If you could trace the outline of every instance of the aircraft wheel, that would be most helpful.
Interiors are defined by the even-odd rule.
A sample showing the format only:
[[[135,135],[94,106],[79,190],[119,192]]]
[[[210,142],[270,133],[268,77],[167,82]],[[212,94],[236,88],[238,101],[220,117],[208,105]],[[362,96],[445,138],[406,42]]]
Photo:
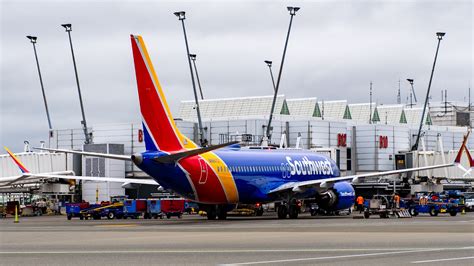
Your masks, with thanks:
[[[287,207],[284,205],[280,205],[278,208],[278,218],[281,219],[286,219],[288,212]]]
[[[299,212],[298,207],[297,205],[290,205],[289,210],[289,218],[292,219],[297,219],[298,217]]]
[[[215,205],[212,205],[208,206],[207,210],[206,214],[207,212],[207,219],[210,220],[215,220],[217,215],[216,205],[215,207]]]
[[[110,212],[107,214],[107,218],[110,220],[115,218],[115,213],[114,212]]]
[[[419,215],[417,214],[419,214],[417,210],[413,208],[409,209],[409,211],[410,215],[414,217],[417,216]]]
[[[227,216],[227,212],[225,208],[225,206],[219,206],[217,209],[217,216],[219,220],[226,220]]]

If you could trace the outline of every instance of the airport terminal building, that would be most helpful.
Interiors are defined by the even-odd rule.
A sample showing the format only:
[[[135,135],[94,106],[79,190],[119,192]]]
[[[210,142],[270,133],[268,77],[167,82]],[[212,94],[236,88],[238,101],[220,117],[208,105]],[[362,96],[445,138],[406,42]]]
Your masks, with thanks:
[[[429,111],[425,117],[418,150],[410,151],[416,140],[423,107],[400,104],[350,103],[346,100],[322,101],[315,98],[292,99],[278,94],[273,116],[270,144],[281,148],[292,149],[307,149],[330,156],[340,168],[342,175],[357,174],[452,162],[474,117],[465,103],[449,104],[431,102]],[[259,146],[267,128],[273,96],[201,100],[199,104],[203,123],[204,138],[211,145],[237,141],[246,146]],[[84,145],[83,129],[54,129],[44,143],[51,148],[73,149],[120,154],[133,154],[145,150],[142,122],[137,120],[129,123],[94,125],[90,128],[94,144]],[[25,152],[18,156],[32,172],[48,172],[72,170],[78,175],[138,178],[148,177],[131,162],[107,159],[40,152]],[[89,182],[48,182],[40,184],[0,189],[0,193],[29,192],[33,191],[60,197],[79,197],[88,201],[109,200],[111,196],[150,197],[157,193],[158,186],[124,186],[120,184]],[[424,189],[440,189],[432,177],[458,177],[463,175],[463,170],[452,168],[419,172],[409,175],[366,181],[355,186],[358,193],[390,193],[397,191],[407,194]],[[194,101],[182,101],[178,112],[174,114],[176,124],[183,134],[199,143],[199,129]],[[2,163],[1,177],[18,175],[16,167],[5,154],[0,159]],[[473,184],[462,182],[444,183],[441,189],[456,189],[471,190]],[[467,164],[467,158],[462,159]]]

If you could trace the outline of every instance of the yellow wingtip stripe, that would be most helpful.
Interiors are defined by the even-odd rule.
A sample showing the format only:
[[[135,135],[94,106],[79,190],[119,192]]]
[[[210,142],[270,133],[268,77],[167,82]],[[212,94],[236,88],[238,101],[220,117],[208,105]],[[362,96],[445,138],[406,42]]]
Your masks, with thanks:
[[[27,169],[21,161],[5,146],[4,147],[4,148],[7,152],[12,158],[17,165],[25,169],[26,171]]]

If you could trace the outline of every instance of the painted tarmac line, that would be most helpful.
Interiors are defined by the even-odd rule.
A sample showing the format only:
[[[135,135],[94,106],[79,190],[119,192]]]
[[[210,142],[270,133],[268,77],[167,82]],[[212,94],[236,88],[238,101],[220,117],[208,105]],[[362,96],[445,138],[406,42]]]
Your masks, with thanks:
[[[105,224],[103,225],[94,225],[94,227],[112,228],[116,228],[129,227],[135,227],[138,225],[136,224]]]
[[[212,250],[100,250],[102,251],[94,250],[84,250],[80,251],[76,250],[52,251],[0,251],[0,254],[5,255],[13,255],[20,254],[24,255],[33,254],[48,254],[52,255],[57,254],[101,254],[105,253],[110,254],[131,254],[174,253],[252,253],[275,253],[284,252],[288,253],[309,252],[349,252],[372,251],[389,251],[391,252],[375,253],[372,254],[378,255],[389,254],[393,253],[397,254],[402,253],[421,252],[432,251],[442,251],[474,249],[474,247],[461,247],[457,248],[434,248],[430,249],[422,248],[411,249],[403,248],[368,248],[346,249],[259,249],[234,249]],[[356,254],[359,256],[367,256],[367,254]],[[350,257],[355,255],[346,255]]]
[[[385,255],[395,255],[400,254],[417,253],[448,250],[454,250],[452,249],[437,248],[439,249],[429,249],[413,250],[409,250],[389,252],[382,252],[374,253],[360,254],[342,255],[338,256],[316,257],[308,258],[286,259],[278,260],[258,261],[238,263],[224,264],[219,265],[245,265],[266,264],[285,263],[298,262],[307,261],[320,260],[335,259],[348,258],[367,257],[371,257]],[[461,250],[473,248],[464,247],[466,248],[459,248],[456,250]]]
[[[451,261],[462,260],[473,259],[474,261],[474,256],[470,256],[472,257],[461,257],[451,258],[439,259],[433,260],[415,261],[410,262],[414,264],[427,263],[438,262]]]
[[[257,249],[246,250],[238,249],[216,250],[105,250],[99,251],[95,250],[85,251],[79,251],[75,250],[65,251],[0,251],[0,254],[8,255],[9,254],[13,255],[16,254],[48,254],[52,255],[57,254],[100,254],[104,253],[113,254],[128,254],[171,253],[241,253],[279,253],[283,252],[287,253],[308,252],[349,252],[372,251],[409,251],[405,248],[390,248],[374,249],[372,248],[362,249],[357,249],[265,249],[261,250]],[[421,248],[418,250],[425,250],[425,248]]]

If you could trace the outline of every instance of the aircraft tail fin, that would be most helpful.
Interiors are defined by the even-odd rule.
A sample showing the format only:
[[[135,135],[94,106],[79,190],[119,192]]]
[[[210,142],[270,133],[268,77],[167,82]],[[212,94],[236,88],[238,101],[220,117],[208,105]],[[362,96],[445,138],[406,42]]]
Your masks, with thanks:
[[[131,40],[135,69],[138,92],[141,113],[143,120],[144,138],[147,150],[159,150],[167,152],[179,151],[180,150],[198,147],[193,142],[181,134],[174,121],[162,89],[152,63],[149,56],[144,42],[141,36],[137,35],[131,35]]]
[[[459,165],[461,162],[461,158],[464,151],[465,151],[468,158],[470,168],[474,168],[474,161],[467,147],[467,143],[469,135],[470,135],[470,130],[464,137],[463,142],[461,146],[455,159],[454,163]]]
[[[6,147],[4,147],[4,148],[10,156],[14,162],[19,168],[22,173],[30,173],[30,172],[16,156]]]

